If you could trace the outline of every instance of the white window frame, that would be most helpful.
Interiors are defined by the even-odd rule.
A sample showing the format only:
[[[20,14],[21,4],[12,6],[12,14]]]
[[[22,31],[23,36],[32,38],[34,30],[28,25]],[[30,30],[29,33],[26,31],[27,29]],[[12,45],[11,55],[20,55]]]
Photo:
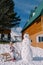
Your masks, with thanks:
[[[43,34],[41,34],[36,37],[36,42],[39,43],[41,43],[39,41],[39,37],[43,37]],[[42,42],[43,42],[43,41],[42,40]]]
[[[4,34],[4,38],[2,38],[8,40],[8,34]]]

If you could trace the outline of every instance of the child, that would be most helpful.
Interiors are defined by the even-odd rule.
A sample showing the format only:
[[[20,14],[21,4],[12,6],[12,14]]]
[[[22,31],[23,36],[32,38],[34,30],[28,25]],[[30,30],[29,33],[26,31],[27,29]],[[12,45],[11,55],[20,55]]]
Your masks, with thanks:
[[[15,55],[16,55],[15,51],[15,47],[14,47],[12,42],[10,42],[10,52],[12,59],[12,60],[16,60]]]

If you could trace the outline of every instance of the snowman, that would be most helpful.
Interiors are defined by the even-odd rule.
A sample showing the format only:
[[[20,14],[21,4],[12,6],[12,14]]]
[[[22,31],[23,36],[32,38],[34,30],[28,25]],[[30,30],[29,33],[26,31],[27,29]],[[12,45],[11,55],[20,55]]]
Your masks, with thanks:
[[[28,34],[24,34],[24,38],[22,42],[22,48],[21,55],[23,60],[28,62],[32,60],[32,51],[30,45],[31,45],[31,41]]]

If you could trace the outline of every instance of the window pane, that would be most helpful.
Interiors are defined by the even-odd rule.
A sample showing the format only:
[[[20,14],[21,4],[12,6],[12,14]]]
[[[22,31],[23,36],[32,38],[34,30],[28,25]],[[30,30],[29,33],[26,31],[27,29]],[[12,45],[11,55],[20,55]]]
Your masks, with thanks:
[[[43,38],[42,36],[42,40],[43,42]]]

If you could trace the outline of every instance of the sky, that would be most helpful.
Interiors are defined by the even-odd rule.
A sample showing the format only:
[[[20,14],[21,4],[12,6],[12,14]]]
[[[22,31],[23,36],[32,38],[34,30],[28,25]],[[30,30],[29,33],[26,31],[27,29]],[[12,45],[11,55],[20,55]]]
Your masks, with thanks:
[[[14,0],[15,4],[15,9],[14,9],[18,14],[18,16],[19,14],[21,19],[20,23],[20,27],[23,28],[27,21],[28,19],[29,21],[29,15],[31,10],[33,10],[35,6],[39,6],[39,4],[40,4],[42,0]]]

